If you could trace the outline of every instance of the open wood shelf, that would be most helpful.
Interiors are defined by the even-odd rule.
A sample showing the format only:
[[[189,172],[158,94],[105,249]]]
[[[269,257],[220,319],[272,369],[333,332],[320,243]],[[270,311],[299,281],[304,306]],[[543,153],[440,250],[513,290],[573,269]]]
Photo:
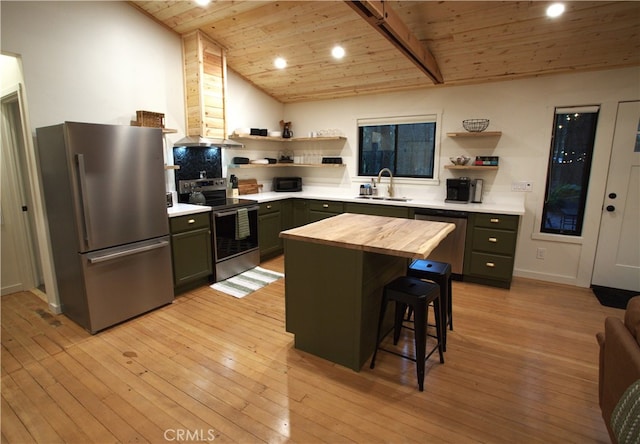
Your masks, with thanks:
[[[249,168],[267,168],[290,167],[318,168],[329,168],[344,167],[346,164],[311,164],[289,163],[277,163],[275,164],[242,164],[238,165],[234,164],[230,164],[228,168],[242,168],[240,169]]]
[[[445,169],[460,170],[498,170],[499,166],[491,166],[469,165],[445,165],[444,167]]]
[[[276,137],[264,136],[242,135],[232,135],[228,137],[233,140],[246,141],[256,141],[279,142],[291,143],[292,142],[316,142],[339,141],[345,141],[346,137],[342,136],[320,137],[308,137],[288,138]]]
[[[468,132],[448,132],[447,135],[449,137],[498,137],[502,135],[502,131],[494,131],[472,132]]]

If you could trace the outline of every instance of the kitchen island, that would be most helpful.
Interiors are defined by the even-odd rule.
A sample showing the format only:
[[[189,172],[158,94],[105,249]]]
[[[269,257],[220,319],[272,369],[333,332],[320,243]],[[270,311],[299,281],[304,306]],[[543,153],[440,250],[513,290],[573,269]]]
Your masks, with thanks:
[[[357,371],[372,354],[376,343],[375,336],[383,286],[397,277],[405,274],[410,259],[426,259],[431,251],[455,228],[454,224],[418,220],[345,213],[324,220],[282,232],[285,250],[285,294],[286,330],[295,335],[295,347]]]

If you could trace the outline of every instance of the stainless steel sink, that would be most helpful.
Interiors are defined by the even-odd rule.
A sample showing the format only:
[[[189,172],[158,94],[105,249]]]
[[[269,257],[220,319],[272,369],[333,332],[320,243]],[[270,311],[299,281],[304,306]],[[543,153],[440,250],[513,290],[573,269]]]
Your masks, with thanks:
[[[360,195],[355,198],[361,199],[391,201],[406,202],[411,200],[410,198],[400,197],[388,197],[376,196]]]

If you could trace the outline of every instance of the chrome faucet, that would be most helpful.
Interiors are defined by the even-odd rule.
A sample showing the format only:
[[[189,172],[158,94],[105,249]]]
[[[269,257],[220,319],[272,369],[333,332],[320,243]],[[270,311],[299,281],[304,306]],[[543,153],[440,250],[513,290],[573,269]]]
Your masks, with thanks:
[[[390,180],[387,190],[388,190],[388,197],[394,197],[393,181],[393,177],[392,173],[389,168],[385,168],[381,169],[378,175],[378,183],[382,182],[381,181],[382,173],[386,171],[389,174]]]

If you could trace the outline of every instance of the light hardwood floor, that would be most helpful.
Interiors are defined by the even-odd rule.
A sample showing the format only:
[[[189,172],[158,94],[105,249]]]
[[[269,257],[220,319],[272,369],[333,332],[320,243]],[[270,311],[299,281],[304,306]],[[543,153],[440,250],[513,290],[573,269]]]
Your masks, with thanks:
[[[428,361],[424,393],[417,390],[414,363],[380,352],[374,371],[366,366],[358,373],[293,349],[293,337],[284,331],[284,283],[283,279],[239,300],[204,287],[178,297],[173,304],[92,336],[63,316],[49,315],[44,303],[29,292],[2,297],[2,443],[75,443],[212,441],[219,442],[313,442],[528,443],[609,442],[597,401],[598,350],[595,335],[608,315],[623,317],[623,310],[602,307],[589,290],[516,278],[510,291],[454,281],[454,331],[449,333],[445,364],[439,364],[436,354]],[[262,265],[267,268],[283,271],[281,256]]]

